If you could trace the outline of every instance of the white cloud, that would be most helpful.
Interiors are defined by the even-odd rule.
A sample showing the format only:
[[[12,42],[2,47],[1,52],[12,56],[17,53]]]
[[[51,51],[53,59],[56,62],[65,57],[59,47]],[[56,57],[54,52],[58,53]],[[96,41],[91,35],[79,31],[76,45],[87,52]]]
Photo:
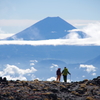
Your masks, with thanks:
[[[88,73],[93,72],[97,71],[96,70],[96,69],[97,68],[92,65],[85,65],[81,64],[80,67],[81,68],[86,68],[85,72],[86,70]]]
[[[84,77],[85,77],[85,75],[81,76]]]
[[[12,80],[10,79],[15,80],[17,79],[22,80],[26,80],[28,79],[24,76],[30,74],[31,74],[37,71],[34,67],[32,67],[29,69],[21,69],[14,65],[11,65],[7,64],[5,69],[2,70],[4,71],[0,71],[0,76],[5,77],[7,77],[8,80]]]
[[[58,33],[55,31],[51,31],[51,33]]]
[[[30,66],[35,65],[34,63],[30,63]]]
[[[8,33],[4,31],[0,28],[0,39],[3,39],[11,36],[15,34],[13,33]]]
[[[57,64],[52,64],[52,66],[50,66],[51,71],[56,70],[57,70],[58,66]]]
[[[67,35],[64,37],[67,39],[79,39],[80,37],[77,33],[75,29],[73,30],[68,31],[71,33]]]
[[[8,81],[9,80],[27,80],[27,78],[23,76],[19,75],[18,77],[13,77],[10,75],[6,75],[3,77],[6,77]]]
[[[35,65],[38,61],[36,60],[30,60],[31,63],[30,64],[31,66]]]
[[[70,82],[73,80],[68,79],[67,78],[67,82],[71,83]]]
[[[46,80],[48,81],[52,81],[56,80],[56,77],[51,77]]]
[[[90,37],[94,39],[96,39],[100,38],[100,22],[96,22],[98,23],[93,23],[95,24],[91,23],[87,25],[87,26],[82,29],[83,32],[87,33],[88,37]]]
[[[93,76],[97,75],[95,74],[97,73],[92,73]]]
[[[37,62],[35,63],[39,62],[36,60],[30,60],[30,62]]]

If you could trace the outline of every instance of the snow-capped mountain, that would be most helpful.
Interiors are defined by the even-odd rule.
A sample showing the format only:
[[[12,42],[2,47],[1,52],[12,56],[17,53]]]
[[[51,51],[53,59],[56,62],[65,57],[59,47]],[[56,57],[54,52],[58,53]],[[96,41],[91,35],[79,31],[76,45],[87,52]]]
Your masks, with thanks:
[[[76,28],[69,23],[62,19],[63,18],[57,17],[48,17],[46,18],[42,20],[41,20],[33,25],[18,33],[12,36],[7,38],[7,40],[41,40],[54,39],[65,38],[66,35],[69,34],[69,30],[76,29]],[[84,33],[80,31],[78,31],[78,34],[80,38],[83,38],[85,34],[86,33]]]

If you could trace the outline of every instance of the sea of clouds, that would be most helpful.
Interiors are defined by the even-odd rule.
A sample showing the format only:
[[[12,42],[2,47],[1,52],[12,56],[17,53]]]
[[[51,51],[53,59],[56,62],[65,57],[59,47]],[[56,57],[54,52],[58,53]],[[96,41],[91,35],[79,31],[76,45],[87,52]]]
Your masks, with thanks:
[[[43,80],[41,79],[34,74],[39,70],[34,67],[35,66],[26,69],[22,69],[17,66],[8,64],[6,64],[4,68],[3,66],[3,68],[0,72],[0,76],[5,77],[9,80],[26,80],[24,81],[29,80],[28,78],[28,77],[32,78],[30,80],[36,80],[34,79]],[[92,76],[96,76],[96,72],[97,68],[96,67],[92,65],[88,65],[80,64],[79,69],[81,69],[86,72]],[[48,77],[48,78],[44,80],[51,81],[56,80],[56,70],[60,67],[58,65],[54,64],[52,64],[48,70],[49,71],[53,72],[52,71],[55,73],[55,76]],[[71,80],[69,76],[68,78],[68,82],[71,82]],[[84,74],[80,77],[84,77],[85,78],[86,77]]]
[[[7,45],[11,44],[22,45],[31,45],[35,46],[44,45],[71,45],[93,45],[100,46],[100,22],[96,22],[98,23],[91,23],[84,27],[85,28],[79,29],[69,30],[70,32],[70,34],[66,36],[66,39],[53,39],[47,40],[31,41],[18,40],[8,41],[2,40],[0,41],[0,45]],[[21,80],[19,79],[24,80],[29,80],[25,77],[27,76],[30,76],[33,81],[35,78],[40,79],[33,74],[38,70],[33,67],[32,67],[29,69],[21,69],[17,66],[8,64],[3,68],[4,69],[0,71],[0,76],[5,77],[7,77],[8,80],[18,80],[16,79]],[[96,67],[92,65],[80,65],[79,68],[80,68],[87,72],[88,73],[92,72],[91,74],[92,76],[96,76]],[[86,34],[85,38],[80,38],[77,33],[77,31],[82,31],[86,33]],[[46,80],[50,81],[55,80],[56,78],[55,76],[52,76]],[[50,67],[50,71],[52,71],[54,67],[55,68],[57,69],[58,66],[53,65],[51,66]],[[34,63],[31,63],[30,67],[32,64],[34,67]],[[2,38],[2,36],[0,33],[0,37]],[[67,80],[70,82],[70,79]],[[85,75],[82,76],[85,77]]]

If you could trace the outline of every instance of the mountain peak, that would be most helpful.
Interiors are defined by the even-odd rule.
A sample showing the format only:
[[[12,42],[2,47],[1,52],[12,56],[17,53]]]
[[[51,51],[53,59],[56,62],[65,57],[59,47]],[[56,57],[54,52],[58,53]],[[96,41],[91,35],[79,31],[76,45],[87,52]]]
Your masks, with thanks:
[[[58,16],[52,17],[49,16],[44,19],[50,18],[53,19],[54,18],[58,18],[62,19]]]
[[[49,17],[45,18],[34,24],[28,28],[27,28],[24,30],[18,33],[11,37],[7,38],[7,40],[16,40],[20,39],[27,40],[42,40],[53,39],[57,39],[65,37],[68,33],[69,35],[69,32],[68,31],[73,29],[77,29],[76,28],[61,18],[57,16],[58,17]]]

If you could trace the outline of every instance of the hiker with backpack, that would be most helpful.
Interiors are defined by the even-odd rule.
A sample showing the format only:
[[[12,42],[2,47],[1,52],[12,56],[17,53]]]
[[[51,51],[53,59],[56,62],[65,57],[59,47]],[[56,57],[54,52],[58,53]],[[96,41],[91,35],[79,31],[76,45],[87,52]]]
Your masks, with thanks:
[[[62,72],[64,82],[67,82],[67,77],[68,73],[70,76],[71,74],[65,66]]]
[[[56,72],[57,77],[56,80],[56,81],[60,81],[61,75],[61,69],[59,67]]]

